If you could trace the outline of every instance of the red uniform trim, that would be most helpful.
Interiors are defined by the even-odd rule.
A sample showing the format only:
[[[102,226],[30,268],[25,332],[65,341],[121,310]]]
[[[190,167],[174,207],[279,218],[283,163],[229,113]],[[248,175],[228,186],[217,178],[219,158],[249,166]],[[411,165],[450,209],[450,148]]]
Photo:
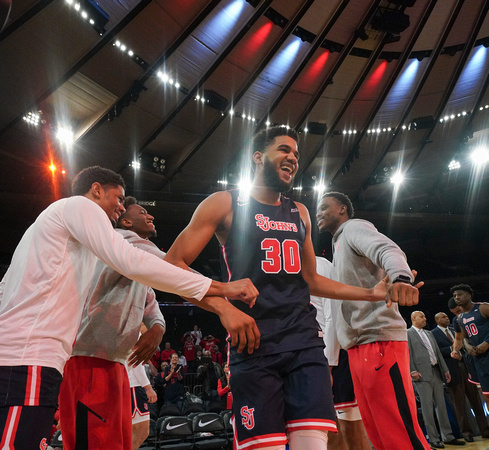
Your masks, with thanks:
[[[268,434],[250,438],[240,442],[236,441],[236,433],[235,436],[235,450],[250,450],[262,448],[272,446],[283,445],[287,444],[287,438],[285,434],[281,433],[277,433],[273,434]]]
[[[29,366],[26,384],[26,393],[24,403],[27,406],[39,406],[39,398],[41,383],[41,366]]]
[[[289,421],[286,424],[286,431],[307,430],[312,430],[310,429],[336,432],[337,430],[336,422],[331,420],[321,419],[315,419],[304,419]]]
[[[22,406],[10,406],[8,416],[5,424],[5,428],[3,432],[2,439],[0,443],[0,448],[3,450],[15,450],[14,443],[21,414],[22,410]]]
[[[358,406],[356,400],[355,400],[351,402],[345,402],[337,404],[334,405],[336,411],[341,409],[357,407]]]

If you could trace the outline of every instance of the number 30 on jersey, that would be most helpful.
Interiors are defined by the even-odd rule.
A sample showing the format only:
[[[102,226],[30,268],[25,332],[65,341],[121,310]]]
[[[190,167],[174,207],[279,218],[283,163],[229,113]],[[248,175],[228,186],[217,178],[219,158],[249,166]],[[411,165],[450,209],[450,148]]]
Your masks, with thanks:
[[[301,269],[300,251],[298,242],[294,240],[285,240],[282,242],[274,238],[267,238],[261,241],[261,249],[265,251],[265,259],[261,263],[261,268],[265,273],[274,274],[278,274],[282,269],[289,274],[298,274]]]

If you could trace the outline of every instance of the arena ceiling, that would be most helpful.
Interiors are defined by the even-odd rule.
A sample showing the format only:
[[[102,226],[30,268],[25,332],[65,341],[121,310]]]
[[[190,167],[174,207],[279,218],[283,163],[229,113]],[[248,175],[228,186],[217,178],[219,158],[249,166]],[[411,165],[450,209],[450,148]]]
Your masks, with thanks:
[[[0,195],[3,213],[1,259],[5,264],[24,229],[50,201],[67,193],[71,176],[87,165],[101,165],[122,173],[128,184],[128,192],[146,202],[160,229],[160,246],[167,247],[187,222],[197,203],[216,190],[237,186],[248,171],[249,156],[246,151],[251,134],[270,123],[293,127],[300,131],[300,169],[291,196],[314,211],[318,188],[340,190],[353,198],[359,217],[369,219],[400,244],[434,293],[453,282],[466,281],[481,289],[489,289],[487,262],[489,255],[488,173],[470,159],[474,151],[487,152],[489,113],[489,25],[487,0],[108,0],[1,0],[0,33]],[[67,145],[56,137],[61,126],[72,131],[75,143]],[[318,253],[328,249],[327,238],[315,236]],[[405,180],[398,188],[390,180],[399,171]],[[200,263],[212,272],[215,254]],[[448,170],[451,161],[457,161],[459,169]]]

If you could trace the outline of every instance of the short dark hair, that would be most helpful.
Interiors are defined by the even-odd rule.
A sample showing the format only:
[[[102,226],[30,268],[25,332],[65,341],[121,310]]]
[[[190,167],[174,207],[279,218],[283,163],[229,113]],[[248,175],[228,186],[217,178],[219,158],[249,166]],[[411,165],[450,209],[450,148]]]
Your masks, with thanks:
[[[469,285],[465,284],[457,284],[459,285],[452,286],[450,289],[450,294],[452,294],[455,292],[453,291],[460,290],[465,291],[471,294],[472,298],[474,297],[474,292],[472,288]]]
[[[116,227],[119,228],[124,228],[121,223],[122,219],[126,218],[127,216],[127,212],[128,208],[132,205],[137,205],[137,200],[135,197],[131,196],[127,196],[124,200],[123,204],[125,211],[118,219]]]
[[[120,175],[109,169],[103,168],[99,166],[91,166],[80,171],[73,180],[72,185],[72,191],[73,195],[85,195],[90,189],[93,183],[97,182],[104,186],[115,186],[113,187],[122,186],[124,190],[126,188],[124,180]]]
[[[256,151],[263,153],[267,147],[271,144],[276,137],[281,136],[288,136],[295,140],[298,144],[299,139],[299,135],[295,129],[289,128],[282,126],[274,126],[263,129],[254,135],[252,143],[252,148],[253,152]]]
[[[333,191],[323,194],[321,198],[329,197],[333,197],[334,198],[341,204],[346,206],[347,208],[347,214],[349,219],[350,219],[354,217],[354,212],[355,212],[351,201],[349,197],[345,194],[338,192],[334,191]]]
[[[456,302],[455,301],[454,297],[451,297],[448,301],[448,308],[451,310],[455,309],[458,306]]]

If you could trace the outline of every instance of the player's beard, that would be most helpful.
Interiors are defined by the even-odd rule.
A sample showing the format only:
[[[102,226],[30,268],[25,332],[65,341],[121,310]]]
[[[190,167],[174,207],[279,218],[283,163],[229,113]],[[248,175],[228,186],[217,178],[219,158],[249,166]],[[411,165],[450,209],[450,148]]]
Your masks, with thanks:
[[[264,159],[263,174],[263,178],[267,187],[272,189],[278,192],[283,193],[287,192],[291,189],[293,185],[293,181],[288,183],[280,178],[279,174],[273,164],[265,154]]]

